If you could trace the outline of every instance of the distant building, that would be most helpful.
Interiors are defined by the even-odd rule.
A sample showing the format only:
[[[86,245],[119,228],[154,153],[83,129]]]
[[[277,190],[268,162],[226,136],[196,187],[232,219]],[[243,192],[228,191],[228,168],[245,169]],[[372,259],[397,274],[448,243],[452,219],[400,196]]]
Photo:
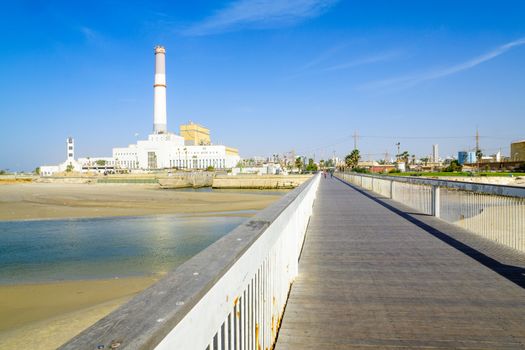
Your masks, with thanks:
[[[150,134],[147,140],[139,140],[136,144],[132,144],[127,147],[113,149],[113,160],[117,169],[143,169],[147,170],[169,168],[194,169],[205,169],[208,167],[213,167],[217,169],[222,169],[235,167],[238,163],[240,158],[236,149],[221,145],[186,145],[183,137],[172,133],[164,133],[162,134]]]
[[[501,156],[501,152],[499,151],[495,154],[484,156],[482,156],[480,160],[482,164],[483,163],[488,163],[501,162],[502,157]]]
[[[82,172],[96,172],[100,173],[111,172],[115,172],[117,169],[114,158],[110,157],[95,157],[97,158],[89,157],[85,157],[83,158],[78,158],[78,162],[82,167]]]
[[[190,121],[189,124],[180,125],[180,134],[184,139],[186,145],[211,145],[210,133],[209,129],[200,125],[194,123]]]
[[[525,140],[521,140],[521,141],[512,142],[511,144],[510,159],[512,161],[525,161]]]
[[[366,168],[379,164],[375,161],[369,160],[359,160],[357,166],[360,168]]]
[[[268,175],[288,175],[288,173],[280,164],[270,163],[266,163],[260,166],[233,168],[232,169],[231,175],[247,174]]]
[[[476,153],[472,151],[461,151],[459,152],[458,153],[458,163],[461,165],[465,164],[469,164],[476,163]]]
[[[431,162],[434,163],[438,163],[439,161],[439,151],[438,144],[434,144],[432,149],[432,153]]]
[[[80,164],[74,159],[75,155],[74,139],[71,136],[66,139],[66,161],[58,165],[44,165],[40,166],[40,174],[43,176],[51,176],[57,173],[69,171],[81,171],[82,168]]]
[[[394,164],[376,164],[378,165],[374,165],[368,168],[368,172],[369,171],[373,173],[386,173],[397,168],[396,167]]]

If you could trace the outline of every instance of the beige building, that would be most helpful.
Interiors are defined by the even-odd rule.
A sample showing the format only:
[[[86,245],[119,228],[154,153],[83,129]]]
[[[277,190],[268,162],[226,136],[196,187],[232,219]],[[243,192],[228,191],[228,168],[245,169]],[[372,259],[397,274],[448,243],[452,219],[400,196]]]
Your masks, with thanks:
[[[511,143],[511,147],[510,158],[511,161],[525,161],[525,140],[520,140],[522,141],[518,141]]]
[[[209,129],[200,125],[194,123],[190,121],[188,124],[180,125],[180,134],[184,139],[186,145],[198,145],[202,146],[211,144],[210,131]]]
[[[229,156],[239,157],[239,153],[238,149],[226,146],[225,147],[225,153],[228,157]]]

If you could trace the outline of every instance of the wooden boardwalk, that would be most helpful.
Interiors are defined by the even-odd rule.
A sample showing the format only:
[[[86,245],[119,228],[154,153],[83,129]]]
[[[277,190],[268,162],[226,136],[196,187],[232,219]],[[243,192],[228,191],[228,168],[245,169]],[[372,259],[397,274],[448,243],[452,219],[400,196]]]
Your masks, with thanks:
[[[302,349],[525,349],[525,289],[419,226],[364,194],[335,179],[322,179],[299,265],[299,275],[293,285],[278,336],[276,350]],[[451,225],[440,223],[441,232]]]

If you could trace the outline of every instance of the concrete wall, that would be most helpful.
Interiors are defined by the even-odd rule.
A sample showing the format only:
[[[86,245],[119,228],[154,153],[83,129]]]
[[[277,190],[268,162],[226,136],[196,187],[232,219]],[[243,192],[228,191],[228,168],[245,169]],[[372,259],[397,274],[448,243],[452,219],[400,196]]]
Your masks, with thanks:
[[[34,181],[42,183],[63,183],[86,184],[90,183],[107,184],[121,184],[154,185],[163,188],[187,188],[212,187],[214,172],[180,172],[169,175],[165,173],[159,174],[152,173],[139,175],[137,174],[99,176],[95,174],[88,175],[86,174],[72,174],[68,176],[36,177]]]
[[[48,176],[44,177],[36,178],[34,182],[41,183],[55,183],[78,184],[82,184],[95,183],[97,182],[96,178],[90,177],[72,176],[66,177],[68,176],[57,176],[49,177]]]
[[[0,184],[9,184],[22,183],[26,183],[35,181],[38,177],[39,176],[33,175],[14,175],[10,174],[8,175],[0,175]]]
[[[208,187],[212,186],[214,174],[213,172],[198,172],[194,173],[176,173],[170,176],[164,177],[159,177],[158,181],[161,188],[183,188],[194,187],[192,188]]]
[[[291,189],[297,187],[312,177],[312,175],[239,175],[234,176],[218,176],[213,179],[213,188],[232,189]]]

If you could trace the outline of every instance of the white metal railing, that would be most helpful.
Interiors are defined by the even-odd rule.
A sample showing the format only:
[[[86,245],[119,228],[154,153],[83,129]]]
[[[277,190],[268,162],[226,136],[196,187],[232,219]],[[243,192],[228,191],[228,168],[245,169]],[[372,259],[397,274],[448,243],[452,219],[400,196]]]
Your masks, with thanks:
[[[114,347],[129,349],[149,349],[248,350],[271,349],[274,344],[291,285],[298,272],[298,261],[319,183],[320,175],[316,176],[221,239],[175,270],[161,281],[63,346],[62,349],[106,349]]]
[[[372,191],[401,203],[419,212],[435,216],[466,229],[476,234],[509,247],[525,252],[525,187],[493,185],[411,177],[402,177],[386,176],[352,173],[340,173],[339,177],[348,182]]]

